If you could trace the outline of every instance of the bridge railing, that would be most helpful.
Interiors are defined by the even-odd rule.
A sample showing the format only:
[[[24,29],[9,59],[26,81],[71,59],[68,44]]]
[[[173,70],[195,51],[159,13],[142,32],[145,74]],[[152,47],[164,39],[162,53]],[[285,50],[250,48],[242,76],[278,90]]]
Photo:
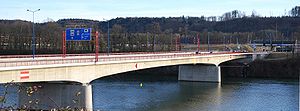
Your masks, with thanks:
[[[82,58],[70,58],[52,59],[47,59],[37,60],[39,59],[33,60],[27,60],[9,61],[0,61],[0,67],[11,67],[24,66],[43,65],[62,64],[84,63],[95,62],[95,57],[91,56],[90,57]],[[136,55],[131,55],[125,56],[127,55],[121,56],[99,56],[99,61],[97,62],[104,62],[119,61],[138,60],[160,59],[167,58],[177,58],[182,57],[201,56],[209,55],[224,54],[233,54],[230,52],[231,53],[225,52],[221,52],[223,53],[203,53],[199,54],[191,53],[184,53],[160,55],[142,55],[144,54]]]
[[[160,54],[167,53],[171,53],[173,52],[130,52],[128,53],[111,53],[111,55],[126,55],[130,54],[131,55],[146,54]],[[32,55],[0,55],[0,59],[11,58],[32,58]],[[35,55],[35,57],[38,57],[36,58],[41,57],[63,57],[63,55],[61,54],[38,54],[40,55]],[[66,57],[83,56],[93,56],[96,54],[92,53],[86,53],[84,54],[66,54]],[[105,53],[99,53],[99,56],[104,56],[108,54]],[[178,53],[176,50],[175,52],[172,53]]]
[[[211,55],[226,54],[236,54],[240,52],[220,52],[218,53],[205,53],[197,54],[193,53],[181,54],[175,54],[163,55],[159,55],[143,56],[144,55],[136,56],[127,56],[113,57],[109,57],[99,58],[99,61],[107,62],[110,61],[115,61],[130,60],[136,60],[151,59],[155,59],[170,58],[186,57],[195,56],[200,56]]]
[[[23,61],[12,61],[0,62],[0,67],[8,67],[25,66],[42,65],[60,64],[79,63],[83,63],[92,62],[96,59],[92,58],[77,58],[75,59],[59,59],[43,60],[35,60],[27,61],[29,60]]]

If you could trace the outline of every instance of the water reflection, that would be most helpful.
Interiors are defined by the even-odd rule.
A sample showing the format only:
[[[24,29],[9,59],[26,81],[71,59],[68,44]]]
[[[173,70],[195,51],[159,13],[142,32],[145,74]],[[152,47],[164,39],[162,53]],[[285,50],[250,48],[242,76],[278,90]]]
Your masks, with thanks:
[[[168,104],[168,103],[163,107],[156,109],[154,110],[189,110],[193,111],[201,109],[207,109],[211,107],[212,106],[208,103],[214,103],[214,105],[218,106],[221,102],[221,84],[217,83],[213,83],[195,82],[179,82],[179,89],[180,89],[178,94],[174,101],[176,101],[176,104]]]
[[[178,84],[173,82],[159,82],[157,83],[145,82],[141,88],[139,84],[139,82],[111,82],[109,83],[103,82],[101,83],[95,83],[93,88],[94,106],[95,109],[108,110],[121,110],[119,109],[126,110],[145,110],[151,108],[157,107],[158,103],[170,100],[176,97],[176,94],[175,95],[173,94],[179,92]]]
[[[299,99],[298,82],[291,82],[272,80],[234,80],[234,82],[225,82],[221,84],[217,83],[193,82],[180,82],[176,81],[160,82],[144,82],[142,87],[139,86],[140,82],[130,82],[126,81],[120,82],[107,82],[103,81],[94,83],[94,88],[93,92],[94,100],[94,108],[96,109],[113,111],[117,110],[134,111],[132,110],[143,111],[183,111],[190,111],[201,110],[206,111],[239,110],[237,111],[246,110],[294,110],[298,110],[299,104]]]
[[[9,107],[17,108],[18,106],[18,91],[17,89],[18,87],[14,85],[0,84],[0,99],[2,98],[6,99],[4,101],[0,101],[0,110],[2,106],[2,108]]]
[[[155,82],[143,83],[143,87],[139,87],[138,82],[114,82],[108,83],[102,82],[104,83],[96,83],[94,87],[94,109],[111,110],[118,110],[122,107],[122,110],[182,110],[188,110],[185,108],[190,108],[190,110],[194,110],[205,107],[211,107],[207,103],[207,101],[213,102],[217,105],[221,103],[221,85],[218,83],[212,83],[190,82]]]
[[[175,79],[163,81],[162,80],[156,81],[154,79],[148,80],[147,79],[143,80],[138,79],[136,80],[125,80],[121,79],[113,80],[97,80],[92,83],[93,89],[93,106],[95,110],[108,111],[182,111],[237,111],[246,111],[267,110],[271,111],[275,110],[290,111],[299,111],[299,80],[278,80],[268,79],[270,80],[262,79],[235,79],[223,80],[223,84],[217,83],[195,82],[186,82],[178,81]],[[17,99],[18,97],[16,88],[8,88],[7,102],[2,105],[7,106],[12,106],[17,103]],[[5,88],[0,86],[0,94],[3,95]],[[142,88],[140,85],[142,83]]]

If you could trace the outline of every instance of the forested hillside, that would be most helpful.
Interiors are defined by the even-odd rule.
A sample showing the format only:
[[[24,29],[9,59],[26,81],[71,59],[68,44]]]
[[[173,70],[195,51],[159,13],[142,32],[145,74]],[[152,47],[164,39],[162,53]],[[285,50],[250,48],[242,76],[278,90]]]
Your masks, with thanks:
[[[187,44],[196,44],[198,36],[201,44],[206,44],[209,38],[210,44],[233,44],[238,43],[245,44],[249,43],[253,40],[300,40],[300,7],[296,6],[290,11],[290,15],[278,17],[260,17],[254,13],[250,16],[246,16],[242,12],[235,10],[231,12],[228,12],[221,16],[205,17],[189,17],[185,16],[177,17],[162,17],[158,18],[140,17],[117,18],[109,20],[109,28],[108,27],[108,21],[101,21],[81,19],[62,19],[54,22],[36,23],[35,27],[36,37],[36,45],[37,53],[61,53],[62,41],[62,32],[67,28],[76,28],[89,27],[100,32],[100,51],[104,53],[107,49],[107,33],[108,28],[110,32],[111,51],[115,52],[136,51],[167,51],[176,50],[176,46],[178,43]],[[27,21],[17,20],[0,20],[0,54],[31,54],[32,28],[32,23]],[[68,53],[84,53],[93,52],[94,48],[94,41],[81,41],[83,42],[67,41],[67,49]]]

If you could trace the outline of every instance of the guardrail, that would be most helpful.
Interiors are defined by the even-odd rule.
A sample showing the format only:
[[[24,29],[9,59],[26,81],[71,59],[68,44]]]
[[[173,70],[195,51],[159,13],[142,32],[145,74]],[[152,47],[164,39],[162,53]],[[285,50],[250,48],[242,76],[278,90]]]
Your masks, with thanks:
[[[7,61],[0,61],[0,67],[13,67],[24,66],[43,65],[62,64],[82,63],[95,62],[95,57],[91,55],[90,56],[92,57],[82,58],[70,58],[52,59],[37,60],[33,60]],[[192,54],[193,53],[186,54],[180,53],[176,54],[156,55],[141,55],[143,54],[132,56],[134,55],[122,56],[118,56],[114,57],[110,56],[99,56],[99,61],[97,62],[104,62],[117,61],[136,60],[146,60],[153,59],[172,58],[184,57],[199,56],[211,55],[226,54],[230,54],[239,53],[237,52],[224,52],[220,53],[210,53]],[[55,55],[51,55],[53,56],[36,56],[39,57],[59,57]],[[81,54],[77,56],[83,56]],[[77,55],[73,55],[71,56],[75,56]],[[87,54],[84,55],[87,56]]]
[[[178,53],[178,51],[173,51],[175,52],[136,52],[120,53],[110,53],[110,55],[126,55],[130,54],[131,55],[146,54],[157,54],[172,53]],[[32,55],[0,55],[0,59],[9,58],[32,58]],[[35,57],[63,57],[63,54],[38,54],[40,55],[35,55]],[[95,56],[95,54],[93,53],[87,53],[85,54],[66,54],[66,57],[79,56]],[[99,53],[99,57],[100,56],[108,55],[106,53]]]

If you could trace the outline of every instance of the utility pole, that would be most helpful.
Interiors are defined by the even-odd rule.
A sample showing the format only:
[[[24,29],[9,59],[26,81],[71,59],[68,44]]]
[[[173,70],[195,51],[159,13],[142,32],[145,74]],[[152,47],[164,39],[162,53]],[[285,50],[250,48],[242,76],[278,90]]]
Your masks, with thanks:
[[[199,54],[200,48],[200,43],[199,32],[197,35],[197,47],[198,45],[197,51]]]
[[[231,44],[232,35],[231,37],[230,35],[229,44]]]
[[[156,46],[156,33],[153,37],[153,52],[155,52]]]
[[[173,43],[173,33],[171,33],[170,40],[170,49],[169,47],[170,51],[172,51]]]
[[[276,22],[276,30],[275,35],[275,39],[277,39],[277,20]]]
[[[108,57],[110,54],[110,40],[109,27],[109,20],[107,20],[107,53]],[[106,20],[106,19],[103,18],[103,20]]]
[[[149,37],[149,32],[147,32],[146,37],[147,44],[146,42],[147,47],[146,45],[147,51],[149,51],[149,39],[148,35]]]
[[[34,24],[34,13],[38,11],[40,11],[40,9],[34,10],[34,11],[27,9],[28,12],[32,12],[33,16],[33,19],[32,26],[33,24],[32,29],[32,56],[34,60],[35,56],[35,49],[36,51],[35,44],[36,46],[35,41],[35,29],[34,31],[35,27],[34,29],[35,22]]]
[[[107,55],[111,54],[110,53],[110,35],[109,31],[110,33],[109,28],[109,20],[107,20],[107,26],[108,24],[107,28],[108,26],[107,30],[108,34],[107,33],[108,37],[108,44]]]
[[[210,42],[209,33],[208,31],[207,39],[208,51],[209,53],[210,51]]]
[[[237,38],[237,45],[239,51],[241,48],[239,44],[239,38],[237,36],[236,40]]]
[[[223,36],[223,40],[224,52],[226,49],[226,43],[225,45],[226,38],[227,37]]]

